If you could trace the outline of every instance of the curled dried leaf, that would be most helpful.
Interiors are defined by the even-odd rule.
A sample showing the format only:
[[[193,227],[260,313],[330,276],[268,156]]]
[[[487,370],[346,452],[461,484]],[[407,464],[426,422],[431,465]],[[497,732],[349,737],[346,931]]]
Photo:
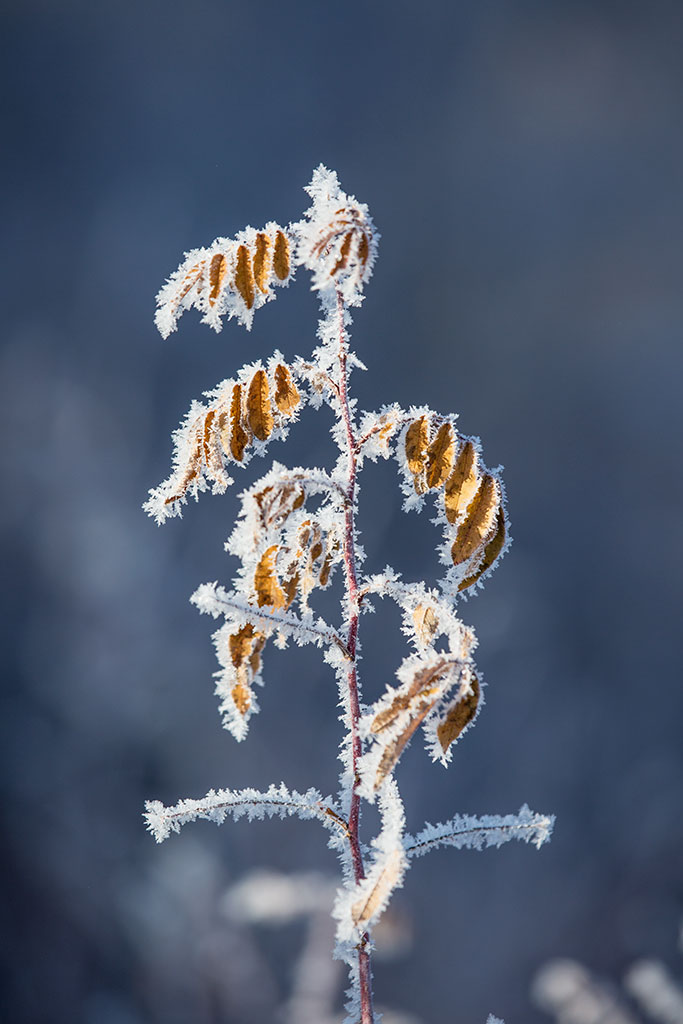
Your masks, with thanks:
[[[492,539],[485,545],[483,558],[475,573],[468,577],[459,584],[458,590],[462,591],[473,585],[495,562],[499,556],[505,543],[506,532],[505,514],[501,503],[498,509],[496,529]]]
[[[499,487],[492,475],[486,474],[468,507],[451,549],[452,560],[456,566],[470,559],[489,540],[496,521],[499,504]]]
[[[247,663],[253,649],[256,638],[263,635],[257,633],[254,627],[251,623],[247,623],[234,634],[229,637],[229,650],[232,663],[235,668],[239,668]]]
[[[230,413],[230,429],[226,448],[226,431],[222,429],[221,438],[224,450],[228,451],[237,462],[241,462],[244,456],[244,452],[250,441],[250,437],[243,425],[242,418],[242,384],[235,384],[232,391]]]
[[[210,306],[214,306],[220,295],[224,285],[227,272],[228,264],[225,254],[221,253],[216,253],[211,259],[209,267],[209,302]]]
[[[388,441],[397,424],[396,418],[393,419],[388,419],[379,429],[378,434],[380,443],[385,450],[388,446]]]
[[[261,664],[261,654],[266,642],[266,638],[264,634],[260,633],[256,633],[254,639],[251,653],[248,658],[248,664],[252,674],[255,676],[259,671]]]
[[[264,232],[259,232],[256,236],[252,265],[254,280],[260,291],[265,294],[268,290],[268,283],[270,278],[271,266],[271,258],[270,253],[272,246],[271,238]]]
[[[396,849],[390,852],[377,877],[367,893],[352,905],[351,910],[352,920],[362,931],[386,903],[391,893],[402,877],[404,866],[405,856],[402,850]]]
[[[237,250],[236,262],[234,280],[234,286],[244,302],[249,311],[254,306],[255,293],[255,284],[253,268],[248,247],[242,243]]]
[[[449,422],[445,422],[441,426],[427,450],[426,473],[427,486],[431,489],[440,487],[449,475],[453,466],[454,446],[453,428]]]
[[[252,697],[250,688],[242,682],[238,682],[233,687],[231,691],[231,696],[238,712],[243,716],[247,714],[251,705],[251,701]]]
[[[470,693],[453,704],[447,711],[437,728],[437,735],[444,754],[453,742],[457,739],[474,718],[477,712],[480,698],[480,684],[476,675],[472,674]]]
[[[271,485],[256,493],[254,497],[259,508],[261,523],[264,529],[280,528],[291,514],[303,506],[305,499],[304,489],[298,485],[286,483],[279,486]]]
[[[198,295],[203,289],[204,279],[204,275],[206,267],[206,260],[201,260],[190,268],[185,275],[182,280],[175,295],[171,301],[171,306],[172,310],[176,311],[191,290],[196,286]]]
[[[349,230],[344,237],[339,252],[339,256],[336,263],[329,273],[333,276],[335,275],[341,270],[345,268],[348,262],[349,255],[353,238],[353,232]]]
[[[287,416],[291,416],[300,402],[300,395],[294,383],[289,367],[283,363],[278,363],[274,371],[275,385],[274,402],[280,413]]]
[[[424,646],[428,646],[432,641],[437,632],[439,625],[438,618],[434,609],[431,605],[418,604],[413,613],[413,622],[417,640]]]
[[[422,416],[409,425],[405,438],[405,451],[409,469],[414,478],[415,489],[418,494],[424,493],[425,487],[424,471],[428,440],[428,422],[426,417]]]
[[[289,608],[295,599],[299,588],[300,579],[300,575],[295,568],[292,568],[291,574],[285,576],[282,582],[283,589],[285,594],[285,608]]]
[[[254,374],[250,382],[247,395],[247,417],[249,426],[254,436],[261,441],[265,441],[271,435],[274,425],[274,420],[270,400],[268,379],[265,370],[259,369]]]
[[[275,568],[279,545],[272,545],[263,553],[256,567],[254,579],[254,587],[259,607],[284,608],[287,602],[287,598],[277,579]]]
[[[331,569],[337,557],[339,549],[339,545],[335,540],[329,548],[320,570],[319,581],[321,587],[325,588],[329,580]]]
[[[204,417],[198,417],[192,425],[190,435],[191,439],[187,449],[189,453],[184,467],[179,485],[171,496],[166,498],[164,503],[169,504],[183,497],[186,493],[191,483],[199,477],[203,466],[204,446]]]
[[[366,232],[362,232],[360,238],[358,248],[358,256],[362,267],[365,268],[369,255],[369,247],[370,243],[369,236]]]
[[[444,494],[445,511],[447,520],[452,526],[467,508],[476,492],[479,482],[477,453],[471,441],[466,441],[458,455],[453,471],[446,482]]]
[[[204,422],[203,441],[203,455],[207,473],[210,479],[222,483],[224,487],[227,483],[220,452],[219,433],[217,411],[215,407],[207,412]]]
[[[273,267],[276,277],[281,281],[285,281],[288,277],[290,273],[290,250],[289,241],[286,235],[282,230],[278,230],[276,234],[273,256]]]

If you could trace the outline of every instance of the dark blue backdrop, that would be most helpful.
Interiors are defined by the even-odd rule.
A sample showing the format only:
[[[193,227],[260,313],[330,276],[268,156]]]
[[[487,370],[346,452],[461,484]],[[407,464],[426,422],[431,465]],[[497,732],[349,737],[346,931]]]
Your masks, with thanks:
[[[483,593],[462,608],[481,636],[478,660],[488,682],[486,710],[445,773],[414,743],[399,771],[411,829],[452,814],[515,811],[522,802],[559,816],[550,847],[438,854],[416,864],[396,902],[413,935],[405,957],[376,964],[377,997],[429,1024],[483,1022],[490,1010],[510,1021],[543,1021],[527,994],[533,973],[551,956],[573,955],[615,981],[636,956],[672,957],[683,900],[681,618],[681,324],[683,14],[678,3],[451,2],[237,3],[232,0],[124,0],[112,5],[72,0],[4,0],[0,8],[2,88],[2,351],[0,355],[4,545],[2,739],[5,1021],[53,1024],[263,1024],[286,992],[301,931],[234,933],[216,908],[222,889],[253,866],[336,870],[323,838],[311,824],[197,825],[159,849],[143,831],[140,813],[146,796],[170,801],[218,786],[287,784],[333,790],[338,732],[333,681],[313,652],[268,653],[261,713],[242,747],[221,729],[212,692],[211,625],[186,603],[197,584],[235,571],[221,549],[236,509],[235,497],[206,499],[160,530],[139,510],[147,490],[168,473],[170,432],[192,399],[250,359],[279,346],[288,356],[312,348],[316,306],[302,282],[260,313],[251,336],[233,324],[217,337],[189,314],[166,344],[152,329],[153,295],[186,249],[253,224],[299,217],[311,169],[322,160],[370,207],[382,237],[379,262],[354,326],[354,345],[370,371],[353,379],[362,406],[394,401],[460,411],[463,431],[481,435],[490,464],[504,463],[516,544]],[[429,519],[402,516],[394,470],[383,466],[363,480],[365,543],[373,570],[391,562],[409,578],[434,579],[437,568]],[[396,619],[383,610],[364,646],[369,694],[386,684],[403,651],[386,664]],[[330,459],[326,436],[312,413],[274,458],[303,463]]]

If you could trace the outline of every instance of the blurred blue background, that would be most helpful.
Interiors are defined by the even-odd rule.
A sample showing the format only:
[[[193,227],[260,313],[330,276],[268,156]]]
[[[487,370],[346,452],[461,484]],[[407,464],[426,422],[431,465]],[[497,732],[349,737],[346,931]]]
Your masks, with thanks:
[[[142,801],[203,795],[211,786],[286,784],[334,791],[339,733],[334,682],[314,651],[267,652],[261,713],[240,747],[221,727],[212,690],[211,624],[186,603],[199,582],[230,579],[235,567],[221,549],[236,511],[236,494],[205,499],[159,530],[139,509],[148,489],[168,474],[171,433],[193,397],[276,345],[288,356],[312,349],[317,307],[304,278],[258,314],[252,334],[232,324],[217,337],[189,313],[166,344],[153,329],[154,294],[187,249],[252,224],[299,218],[312,168],[321,161],[338,171],[343,187],[368,204],[383,238],[375,274],[354,324],[353,344],[370,371],[353,378],[362,407],[395,401],[460,412],[462,431],[481,435],[488,464],[504,463],[515,545],[483,592],[461,608],[478,632],[488,705],[447,771],[430,764],[417,739],[398,772],[411,829],[456,813],[515,812],[522,803],[559,815],[554,840],[539,852],[521,845],[483,853],[441,851],[415,864],[395,902],[410,937],[404,955],[376,963],[377,1000],[429,1024],[548,1020],[530,1005],[529,981],[549,956],[573,956],[616,982],[633,958],[655,955],[671,963],[683,902],[681,425],[683,9],[679,3],[552,2],[271,2],[124,0],[112,5],[74,0],[6,0],[1,4],[3,329],[0,362],[4,550],[2,736],[5,1021],[53,1024],[259,1024],[279,1019],[304,931],[299,921],[277,932],[230,927],[220,909],[220,893],[254,867],[335,872],[336,865],[314,823],[196,824],[158,849],[142,828]],[[394,466],[382,465],[362,477],[362,525],[370,572],[391,563],[408,578],[436,579],[435,532],[427,517],[403,516]],[[391,611],[366,621],[364,665],[368,697],[382,689],[405,652]],[[320,421],[310,412],[273,458],[293,464],[329,463],[332,448]],[[268,459],[247,468],[245,485],[268,468]]]

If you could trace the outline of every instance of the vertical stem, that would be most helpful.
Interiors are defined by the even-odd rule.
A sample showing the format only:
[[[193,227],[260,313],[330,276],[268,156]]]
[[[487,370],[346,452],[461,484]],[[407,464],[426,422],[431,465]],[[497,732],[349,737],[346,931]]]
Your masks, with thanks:
[[[360,712],[356,658],[359,617],[358,592],[354,535],[355,529],[355,496],[357,463],[355,441],[348,400],[347,344],[344,328],[344,303],[342,295],[337,291],[340,378],[339,385],[341,412],[347,439],[348,467],[345,508],[344,560],[350,613],[347,646],[351,659],[348,675],[350,706],[353,780],[349,816],[349,834],[355,878],[358,884],[365,876],[359,834],[360,798],[357,791],[359,782],[357,764],[362,751],[358,727]],[[359,982],[361,1003],[361,1013],[360,1024],[373,1024],[370,954],[367,949],[368,936],[365,932],[358,947]]]

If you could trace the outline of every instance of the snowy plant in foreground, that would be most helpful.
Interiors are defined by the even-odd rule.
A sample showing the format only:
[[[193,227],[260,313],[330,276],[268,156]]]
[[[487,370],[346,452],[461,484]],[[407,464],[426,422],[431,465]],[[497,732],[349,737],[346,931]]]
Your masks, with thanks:
[[[438,414],[426,407],[385,406],[374,412],[359,412],[349,394],[350,369],[364,366],[348,348],[349,307],[359,306],[377,254],[378,235],[365,205],[342,192],[336,174],[320,166],[307,189],[312,204],[301,220],[285,228],[271,221],[260,231],[248,227],[233,239],[217,238],[210,247],[191,251],[157,296],[157,327],[166,338],[186,309],[198,308],[204,322],[220,332],[223,317],[236,318],[250,330],[255,311],[291,281],[298,266],[310,271],[323,308],[313,355],[287,363],[279,353],[245,366],[193,404],[177,432],[171,477],[151,492],[145,508],[159,523],[179,514],[188,497],[207,490],[222,494],[233,481],[231,472],[286,435],[305,405],[330,407],[336,420],[331,435],[340,452],[334,470],[274,466],[241,495],[241,511],[227,548],[241,563],[232,591],[209,582],[191,597],[198,609],[224,621],[214,636],[219,665],[216,688],[224,723],[238,741],[244,739],[257,704],[263,650],[269,640],[282,649],[289,640],[317,645],[338,679],[342,727],[340,788],[336,798],[311,789],[302,794],[274,784],[267,791],[223,789],[167,808],[157,801],[147,803],[146,823],[159,842],[190,820],[296,815],[319,820],[330,832],[329,845],[339,854],[343,875],[333,908],[338,930],[335,954],[350,966],[347,1024],[373,1022],[370,958],[372,930],[412,861],[439,846],[484,848],[519,838],[539,846],[550,837],[554,818],[522,808],[517,815],[472,817],[457,815],[443,824],[425,826],[415,837],[406,833],[403,806],[392,772],[419,725],[430,757],[448,765],[454,744],[475,720],[482,702],[481,681],[472,662],[476,636],[455,614],[457,595],[479,588],[509,544],[504,488],[498,472],[485,466],[478,439],[458,433],[455,414]],[[393,458],[397,461],[405,509],[420,511],[429,497],[444,536],[438,552],[446,573],[433,590],[420,583],[404,583],[389,567],[380,575],[364,576],[356,529],[357,475],[366,461]],[[358,666],[360,620],[376,596],[396,602],[413,651],[396,670],[397,681],[372,706],[362,703]],[[324,622],[310,606],[315,590],[328,588],[336,571],[343,577],[342,622]],[[367,847],[359,835],[361,801],[377,802],[382,827]]]

